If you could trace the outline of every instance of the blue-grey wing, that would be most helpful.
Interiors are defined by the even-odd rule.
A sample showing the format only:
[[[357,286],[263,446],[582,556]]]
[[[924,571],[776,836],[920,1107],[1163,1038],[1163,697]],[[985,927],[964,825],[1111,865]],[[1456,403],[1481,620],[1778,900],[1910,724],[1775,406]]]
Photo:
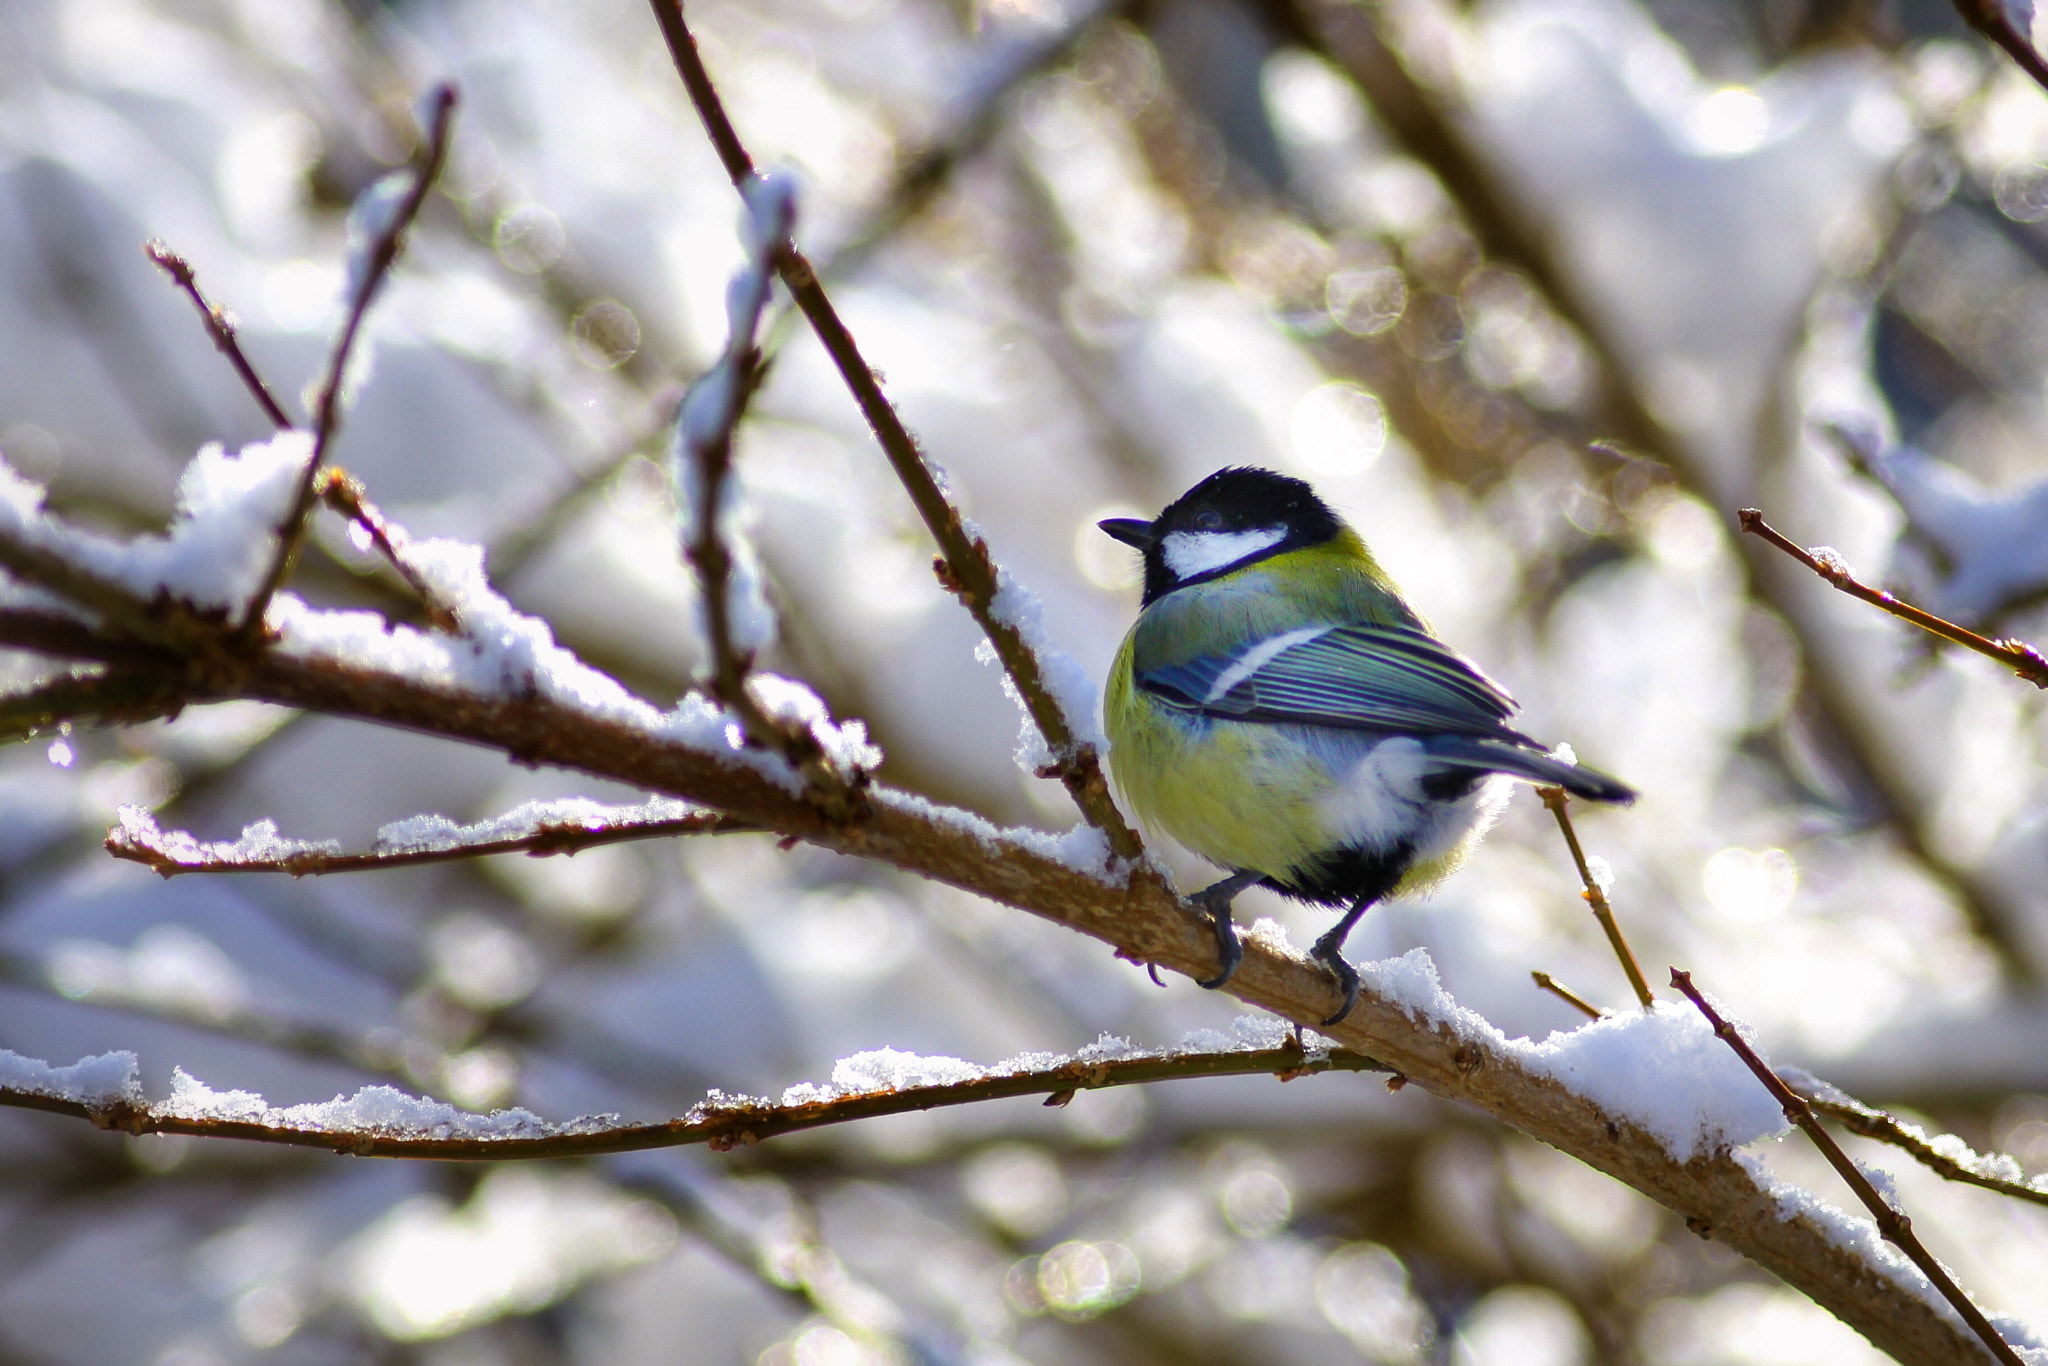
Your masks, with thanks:
[[[1505,724],[1517,706],[1509,695],[1475,666],[1426,633],[1410,627],[1354,624],[1306,629],[1270,638],[1231,655],[1207,656],[1169,666],[1138,669],[1136,684],[1169,706],[1208,718],[1258,723],[1306,725],[1420,736],[1435,769],[1506,773],[1538,783],[1557,784],[1582,797],[1607,802],[1632,802],[1634,791],[1603,773],[1549,756],[1541,745]]]
[[[1410,627],[1351,624],[1293,632],[1260,642],[1234,654],[1207,656],[1165,667],[1139,670],[1138,685],[1169,703],[1217,719],[1420,733],[1499,736],[1516,704],[1499,685],[1427,633]]]

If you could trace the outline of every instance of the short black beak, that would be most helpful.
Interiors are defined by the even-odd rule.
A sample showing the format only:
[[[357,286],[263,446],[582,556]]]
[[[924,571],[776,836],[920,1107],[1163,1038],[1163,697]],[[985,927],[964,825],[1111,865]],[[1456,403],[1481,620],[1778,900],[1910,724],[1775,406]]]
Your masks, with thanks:
[[[1100,529],[1118,541],[1143,551],[1151,547],[1156,539],[1152,522],[1131,518],[1112,518],[1098,522]]]

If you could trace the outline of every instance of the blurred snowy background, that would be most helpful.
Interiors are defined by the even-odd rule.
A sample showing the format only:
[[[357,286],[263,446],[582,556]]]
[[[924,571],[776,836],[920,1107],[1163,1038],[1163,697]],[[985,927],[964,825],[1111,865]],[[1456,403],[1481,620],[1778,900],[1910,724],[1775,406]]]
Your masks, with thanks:
[[[1046,598],[1053,632],[1099,678],[1135,608],[1134,565],[1093,522],[1155,509],[1222,462],[1260,462],[1316,480],[1441,628],[1520,696],[1527,726],[1642,788],[1639,807],[1582,821],[1653,980],[1682,963],[1759,1030],[1775,1056],[2040,1168],[2048,1163],[2048,880],[2039,699],[1984,659],[1945,652],[1730,534],[1736,504],[1993,633],[2048,634],[2048,508],[2048,99],[1929,0],[1877,10],[1845,0],[1500,0],[1462,12],[1424,0],[1174,0],[1099,9],[1060,0],[707,0],[690,14],[744,138],[804,186],[798,233],[911,422],[1009,568]],[[1064,1110],[1020,1100],[627,1163],[513,1168],[373,1162],[95,1131],[55,1117],[0,1111],[0,1362],[165,1366],[235,1363],[1456,1363],[1460,1366],[1787,1366],[1881,1359],[1822,1312],[1602,1175],[1423,1095],[1335,1074],[1083,1093]],[[203,442],[257,440],[268,428],[139,244],[157,236],[188,257],[281,392],[312,380],[338,313],[345,206],[411,148],[411,102],[441,76],[463,90],[450,166],[372,323],[375,363],[335,454],[411,530],[486,542],[496,580],[589,660],[666,704],[701,659],[660,460],[660,422],[721,344],[738,211],[644,9],[628,0],[12,0],[0,9],[0,450],[70,518],[116,531],[162,526],[177,473]],[[363,844],[381,823],[424,811],[475,820],[536,797],[609,792],[448,743],[234,704],[139,728],[42,739],[0,754],[0,1046],[55,1062],[132,1047],[157,1095],[176,1068],[286,1105],[385,1080],[472,1106],[669,1116],[714,1088],[771,1095],[869,1047],[993,1060],[1117,1035],[1161,1046],[1238,1008],[1026,916],[854,862],[745,835],[328,879],[159,879],[98,849],[122,803],[215,839],[270,817],[289,835]],[[785,318],[738,459],[783,623],[770,659],[875,731],[888,780],[1011,822],[1069,825],[1064,794],[1012,765],[1016,719],[965,615],[931,580],[929,546],[822,353]],[[1350,943],[1357,958],[1428,947],[1453,994],[1514,1033],[1576,1021],[1528,978],[1543,968],[1608,1006],[1629,1002],[1544,813],[1526,792],[1473,864],[1432,901],[1376,909]],[[2022,1314],[2048,1302],[2048,1213],[1939,1181],[1870,1145],[1927,1239],[1991,1308]],[[405,609],[332,520],[296,583],[314,599]],[[1817,1158],[1787,1143],[1771,1161],[1839,1200]],[[1305,945],[1323,918],[1255,897]]]

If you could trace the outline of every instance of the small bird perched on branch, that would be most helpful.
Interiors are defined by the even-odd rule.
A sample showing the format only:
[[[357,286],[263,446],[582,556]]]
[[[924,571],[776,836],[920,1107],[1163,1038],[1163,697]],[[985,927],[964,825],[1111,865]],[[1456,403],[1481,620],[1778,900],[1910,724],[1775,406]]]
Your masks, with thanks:
[[[1613,778],[1554,755],[1504,722],[1517,706],[1502,688],[1436,638],[1354,532],[1304,482],[1266,470],[1234,466],[1204,479],[1150,522],[1118,517],[1098,525],[1145,557],[1142,610],[1111,667],[1105,706],[1112,772],[1139,817],[1230,872],[1194,897],[1212,916],[1222,971],[1200,984],[1215,989],[1230,978],[1243,954],[1229,914],[1234,895],[1257,883],[1303,901],[1346,908],[1311,952],[1336,978],[1345,1001],[1323,1024],[1338,1023],[1356,1004],[1360,979],[1340,953],[1348,933],[1370,905],[1390,895],[1427,889],[1456,869],[1505,805],[1510,778],[1557,786],[1594,802],[1629,803],[1637,794]]]

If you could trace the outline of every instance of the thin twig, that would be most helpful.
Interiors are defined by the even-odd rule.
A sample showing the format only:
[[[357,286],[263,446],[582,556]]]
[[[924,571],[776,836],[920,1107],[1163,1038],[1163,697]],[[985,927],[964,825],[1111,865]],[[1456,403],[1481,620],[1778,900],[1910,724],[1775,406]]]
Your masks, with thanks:
[[[0,1087],[0,1107],[26,1108],[90,1119],[98,1126],[134,1134],[171,1133],[325,1149],[344,1154],[424,1160],[504,1161],[595,1155],[704,1144],[720,1152],[788,1133],[870,1118],[1017,1097],[1202,1077],[1272,1074],[1284,1079],[1330,1071],[1384,1071],[1386,1067],[1369,1057],[1343,1050],[1307,1055],[1291,1046],[1255,1051],[1158,1055],[1098,1062],[1072,1058],[1052,1067],[979,1077],[967,1081],[864,1092],[828,1100],[788,1104],[716,1096],[676,1120],[639,1124],[577,1120],[530,1137],[444,1137],[429,1129],[410,1133],[384,1128],[311,1128],[276,1120],[237,1120],[185,1116],[119,1100],[96,1104],[19,1087]]]
[[[507,853],[525,853],[538,857],[569,854],[616,843],[690,835],[757,832],[761,826],[716,812],[695,811],[682,816],[636,819],[628,814],[594,825],[572,820],[542,822],[524,835],[455,840],[426,848],[377,848],[353,854],[310,846],[275,855],[242,855],[233,843],[208,844],[180,831],[162,832],[153,823],[125,822],[108,832],[103,847],[114,857],[143,864],[166,878],[187,873],[285,873],[295,877],[313,876],[471,859]]]
[[[1591,1019],[1600,1019],[1604,1012],[1579,995],[1555,980],[1550,974],[1542,971],[1532,971],[1531,975],[1537,987],[1558,997]]]
[[[239,345],[235,320],[225,309],[209,303],[199,289],[190,263],[159,239],[150,239],[142,248],[149,259],[168,274],[176,286],[186,294],[197,308],[215,345],[227,358],[246,388],[276,428],[283,430],[294,425]]]
[[[363,528],[372,543],[418,597],[431,624],[450,633],[460,630],[456,611],[442,599],[404,552],[405,532],[389,523],[368,499],[364,487],[343,469],[330,467],[316,479],[318,497],[339,514]]]
[[[1582,896],[1587,901],[1618,959],[1642,1007],[1647,1011],[1655,1002],[1645,977],[1620,929],[1604,890],[1594,877],[1567,810],[1568,796],[1561,787],[1541,786],[1536,791],[1553,815],[1566,841],[1583,884]]]
[[[1728,1045],[1781,1105],[1787,1118],[1804,1130],[1871,1213],[1882,1236],[1906,1254],[1999,1361],[2024,1366],[2015,1349],[2007,1343],[1913,1232],[1909,1217],[1895,1208],[1829,1134],[1805,1099],[1778,1077],[1740,1034],[1706,999],[1692,982],[1691,974],[1672,967],[1671,984],[1691,1000],[1712,1026],[1715,1035]]]
[[[1785,1079],[1817,1112],[1839,1122],[1852,1133],[1899,1148],[1945,1179],[1972,1185],[2030,1203],[2048,1205],[2048,1188],[1991,1174],[1991,1168],[2006,1167],[2018,1172],[2019,1163],[2000,1153],[1986,1159],[1950,1134],[1933,1141],[1918,1127],[1849,1096],[1821,1079],[1796,1076]]]
[[[937,568],[943,584],[959,598],[985,633],[1057,763],[1058,774],[1087,821],[1103,832],[1115,857],[1134,860],[1143,854],[1143,843],[1115,805],[1094,746],[1084,743],[1047,687],[1033,647],[997,604],[1002,578],[985,541],[971,532],[889,400],[806,258],[793,247],[778,260],[779,274],[848,386],[881,447],[941,551]],[[736,188],[744,189],[756,170],[718,97],[684,19],[680,0],[650,0],[675,64],[705,129]]]
[[[2030,644],[2016,639],[1994,640],[1898,599],[1895,595],[1863,584],[1838,557],[1824,557],[1800,546],[1772,527],[1757,508],[1742,508],[1736,514],[1742,531],[1756,536],[1799,561],[1843,593],[1877,607],[1924,630],[2004,664],[2035,687],[2048,689],[2048,658]]]
[[[288,512],[277,528],[273,560],[246,608],[239,629],[246,645],[259,640],[268,604],[289,573],[302,544],[317,494],[316,481],[340,423],[342,390],[347,366],[370,305],[401,251],[404,233],[420,210],[444,162],[457,98],[453,85],[441,84],[431,94],[432,115],[423,148],[408,191],[365,249],[346,320],[334,343],[314,404],[313,449]]]

